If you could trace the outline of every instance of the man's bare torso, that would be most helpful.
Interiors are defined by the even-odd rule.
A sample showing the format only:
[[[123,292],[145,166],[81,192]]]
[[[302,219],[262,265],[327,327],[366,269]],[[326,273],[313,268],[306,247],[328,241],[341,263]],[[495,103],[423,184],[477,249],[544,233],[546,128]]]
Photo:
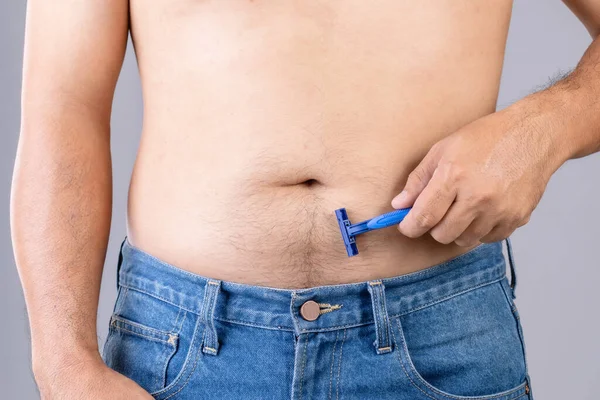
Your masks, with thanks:
[[[428,235],[410,240],[392,227],[358,236],[359,255],[348,259],[333,211],[344,206],[354,223],[391,210],[390,201],[402,188],[410,172],[434,143],[471,121],[495,110],[512,2],[507,0],[480,2],[465,0],[406,1],[258,1],[158,0],[151,2],[130,0],[132,32],[142,80],[144,107],[143,135],[130,186],[128,209],[128,236],[132,244],[176,266],[208,277],[265,286],[292,288],[355,282],[398,275],[421,269],[459,255],[471,248],[439,244]]]

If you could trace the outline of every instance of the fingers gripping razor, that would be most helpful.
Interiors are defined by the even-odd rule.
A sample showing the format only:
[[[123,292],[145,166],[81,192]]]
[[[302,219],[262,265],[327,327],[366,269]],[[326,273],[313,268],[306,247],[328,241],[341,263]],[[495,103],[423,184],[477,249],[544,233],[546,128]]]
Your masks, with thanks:
[[[358,250],[355,239],[357,235],[373,230],[388,227],[400,223],[408,213],[412,207],[392,211],[355,224],[351,224],[348,218],[347,213],[345,208],[336,209],[335,212],[342,236],[349,257],[354,256],[358,254]]]

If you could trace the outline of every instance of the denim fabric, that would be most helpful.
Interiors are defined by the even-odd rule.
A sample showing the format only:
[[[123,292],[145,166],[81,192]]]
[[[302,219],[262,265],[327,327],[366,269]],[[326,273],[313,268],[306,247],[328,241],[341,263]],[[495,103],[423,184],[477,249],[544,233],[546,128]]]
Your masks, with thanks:
[[[137,382],[157,399],[302,399],[487,400],[532,399],[521,326],[514,300],[514,289],[508,280],[502,242],[481,245],[453,259],[418,272],[389,278],[348,284],[328,285],[303,289],[284,289],[235,283],[192,274],[165,262],[133,246],[125,236],[119,258],[118,293],[103,354],[106,364]],[[321,313],[311,322],[301,317],[300,308],[308,299],[317,302]],[[508,251],[510,264],[513,273],[512,251]]]

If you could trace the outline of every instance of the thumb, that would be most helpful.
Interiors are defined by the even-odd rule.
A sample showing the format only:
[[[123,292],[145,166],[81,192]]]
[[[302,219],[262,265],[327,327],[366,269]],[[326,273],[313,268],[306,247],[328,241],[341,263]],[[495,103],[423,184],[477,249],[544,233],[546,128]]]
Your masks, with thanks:
[[[440,152],[438,151],[436,146],[433,146],[418,165],[409,175],[403,191],[398,195],[392,199],[391,204],[394,209],[406,208],[412,206],[419,195],[427,185],[431,178],[438,164]]]

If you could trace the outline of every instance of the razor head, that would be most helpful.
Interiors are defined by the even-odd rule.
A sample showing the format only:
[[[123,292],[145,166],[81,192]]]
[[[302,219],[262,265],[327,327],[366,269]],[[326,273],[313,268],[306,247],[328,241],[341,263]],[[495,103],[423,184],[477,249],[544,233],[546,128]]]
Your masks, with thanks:
[[[351,224],[348,218],[347,213],[345,208],[341,208],[334,211],[338,222],[343,240],[349,257],[354,256],[358,254],[358,250],[355,239],[355,236],[349,233],[349,228]]]

